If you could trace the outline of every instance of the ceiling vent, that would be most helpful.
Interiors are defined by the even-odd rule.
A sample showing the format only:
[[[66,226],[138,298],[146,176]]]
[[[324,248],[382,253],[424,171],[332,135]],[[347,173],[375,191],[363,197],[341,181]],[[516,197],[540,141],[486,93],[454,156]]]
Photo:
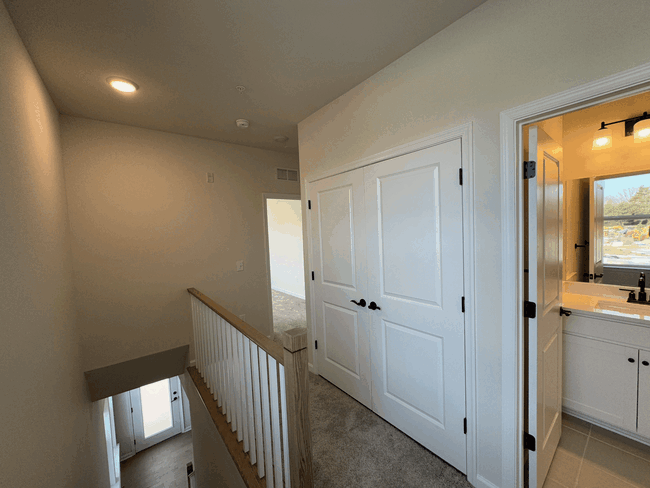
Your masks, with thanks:
[[[289,169],[277,168],[277,179],[279,180],[292,181],[298,181],[298,172],[297,170]]]

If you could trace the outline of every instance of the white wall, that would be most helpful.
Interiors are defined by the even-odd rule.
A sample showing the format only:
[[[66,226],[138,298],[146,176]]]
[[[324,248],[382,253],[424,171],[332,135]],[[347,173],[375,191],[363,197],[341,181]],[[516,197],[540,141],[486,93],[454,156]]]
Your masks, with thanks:
[[[0,486],[65,487],[107,486],[107,472],[93,463],[93,452],[102,427],[91,413],[92,409],[85,387],[73,301],[72,260],[57,112],[12,24],[4,5],[0,1],[0,372],[0,390],[2,394],[0,411]]]
[[[603,0],[490,0],[299,124],[300,168],[302,177],[308,180],[318,173],[336,168],[392,147],[469,122],[474,124],[475,173],[467,176],[475,179],[477,287],[477,313],[478,477],[483,486],[502,486],[502,465],[512,466],[513,459],[502,459],[501,404],[501,309],[500,148],[499,115],[502,111],[650,61],[647,45],[650,35],[646,25],[650,14],[650,2],[639,0],[614,2]]]
[[[303,252],[301,205],[301,200],[274,199],[267,199],[267,212],[271,282],[272,289],[280,291],[300,298],[305,299],[305,290]]]
[[[179,346],[191,342],[190,303],[186,288],[195,287],[237,315],[245,313],[248,322],[266,334],[270,333],[264,240],[263,193],[299,193],[299,183],[276,180],[275,167],[297,168],[296,156],[184,136],[66,116],[61,116],[62,141],[71,228],[77,302],[86,370],[104,366]],[[245,260],[245,271],[236,273],[236,260]],[[206,183],[206,172],[215,172],[215,183]]]

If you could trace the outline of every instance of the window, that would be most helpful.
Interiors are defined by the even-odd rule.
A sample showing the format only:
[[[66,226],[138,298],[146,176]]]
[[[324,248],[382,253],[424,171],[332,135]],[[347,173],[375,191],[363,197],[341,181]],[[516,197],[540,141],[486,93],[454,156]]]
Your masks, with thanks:
[[[603,264],[607,266],[643,268],[650,267],[650,174],[641,174],[598,180],[598,184],[604,187]]]

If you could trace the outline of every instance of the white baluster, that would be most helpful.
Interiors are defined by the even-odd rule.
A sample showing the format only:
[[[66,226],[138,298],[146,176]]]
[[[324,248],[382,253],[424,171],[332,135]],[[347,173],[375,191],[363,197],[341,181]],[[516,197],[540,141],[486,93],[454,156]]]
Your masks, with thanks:
[[[233,363],[234,369],[233,367],[234,374],[233,378],[234,382],[235,400],[235,405],[237,420],[237,424],[236,428],[238,441],[242,441],[243,438],[242,433],[242,413],[241,390],[240,381],[241,369],[238,346],[238,339],[240,332],[233,327],[233,334],[232,338],[233,354],[234,359]]]
[[[280,424],[280,413],[278,393],[278,375],[277,362],[272,356],[268,356],[269,368],[270,409],[272,424],[273,446],[273,462],[275,473],[275,482],[281,488],[283,481],[283,473],[282,446]]]
[[[243,343],[244,361],[245,367],[244,372],[245,384],[247,411],[248,415],[247,420],[247,426],[249,442],[249,451],[250,461],[253,466],[256,462],[256,451],[255,432],[254,415],[253,392],[251,365],[250,341],[247,337],[243,337]]]
[[[216,343],[215,339],[216,335],[216,317],[217,315],[214,311],[210,310],[209,317],[209,331],[210,353],[210,368],[211,390],[213,394],[213,400],[217,400],[217,385],[216,376],[217,364]]]
[[[283,450],[284,463],[285,483],[285,488],[290,488],[291,484],[290,475],[290,462],[288,442],[288,431],[287,408],[285,377],[284,366],[280,364],[279,367],[280,395],[282,415],[282,428]]]
[[[223,345],[224,345],[223,336],[223,319],[219,316],[217,316],[217,337],[219,356],[219,391],[218,406],[222,408],[222,414],[225,415],[226,407],[226,403],[224,400],[226,393],[226,389],[224,380],[225,362],[225,355]]]
[[[232,411],[231,420],[231,431],[234,432],[237,430],[238,420],[237,397],[237,392],[235,384],[235,377],[236,373],[235,368],[235,358],[234,339],[235,331],[231,324],[228,323],[228,337],[229,359],[229,372],[230,398],[229,405]]]
[[[193,328],[194,346],[195,365],[198,370],[198,341],[197,318],[197,314],[198,300],[192,294],[191,299],[192,323]]]
[[[263,350],[259,348],[260,382],[262,402],[264,435],[265,458],[266,470],[267,488],[274,488],[273,477],[273,465],[271,431],[271,425],[269,399],[269,377],[267,357],[267,353]]]
[[[224,395],[224,412],[227,416],[227,422],[230,422],[231,417],[230,402],[230,398],[231,394],[229,380],[229,366],[228,343],[227,339],[229,324],[223,319],[221,320],[222,328],[222,341],[223,339],[222,347],[224,356],[223,367]]]
[[[200,301],[198,311],[198,323],[197,321],[199,335],[198,344],[199,355],[198,368],[202,378],[204,377],[205,373],[204,365],[203,332],[203,316],[205,305]]]
[[[253,394],[255,421],[255,432],[257,452],[258,477],[263,478],[265,474],[264,451],[264,439],[262,423],[262,412],[263,408],[261,400],[260,385],[260,375],[259,358],[258,354],[259,348],[255,343],[251,342],[250,345]]]
[[[241,411],[241,427],[243,442],[244,452],[249,452],[248,418],[248,411],[249,405],[247,401],[246,388],[246,382],[245,378],[246,374],[246,364],[243,347],[244,334],[239,333],[237,347],[238,347],[239,367],[240,389],[240,395],[242,408]]]

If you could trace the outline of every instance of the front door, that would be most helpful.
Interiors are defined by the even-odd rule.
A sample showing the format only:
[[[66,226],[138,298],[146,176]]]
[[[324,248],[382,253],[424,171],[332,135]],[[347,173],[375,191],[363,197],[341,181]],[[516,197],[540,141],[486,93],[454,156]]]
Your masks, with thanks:
[[[562,194],[561,173],[562,147],[538,127],[534,126],[529,129],[529,151],[526,159],[536,161],[536,177],[530,179],[528,189],[528,300],[536,303],[536,318],[528,318],[528,433],[536,438],[536,449],[529,452],[529,488],[542,488],[561,435],[562,421],[562,323],[560,312],[562,301]]]
[[[140,451],[165,440],[181,432],[180,405],[181,399],[179,377],[169,378],[130,391],[133,414],[133,422],[136,452]]]
[[[368,298],[370,302],[373,409],[381,416],[461,471],[466,473],[466,437],[464,433],[465,392],[464,320],[462,311],[463,279],[462,187],[458,179],[458,171],[461,166],[461,142],[456,140],[366,167],[365,178],[368,271]]]

